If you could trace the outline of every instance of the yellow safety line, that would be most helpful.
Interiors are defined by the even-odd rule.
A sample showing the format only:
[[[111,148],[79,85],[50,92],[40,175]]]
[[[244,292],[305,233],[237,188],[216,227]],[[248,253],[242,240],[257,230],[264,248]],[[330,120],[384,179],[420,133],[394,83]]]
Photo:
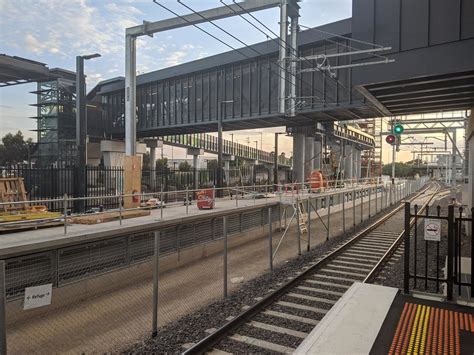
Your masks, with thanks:
[[[420,353],[423,354],[425,349],[425,345],[427,336],[427,330],[430,317],[430,309],[432,308],[427,306],[426,313],[425,312],[424,326],[423,326],[421,339],[420,346]]]
[[[415,339],[416,332],[419,318],[421,310],[422,307],[417,307],[417,309],[413,326],[412,327],[410,338],[409,346],[408,349],[407,354],[411,354],[413,351],[413,347]]]
[[[420,353],[419,352],[419,346],[422,333],[421,331],[423,327],[424,323],[423,324],[425,314],[426,306],[424,305],[423,304],[422,308],[419,321],[416,332],[414,347],[413,352],[416,354]]]

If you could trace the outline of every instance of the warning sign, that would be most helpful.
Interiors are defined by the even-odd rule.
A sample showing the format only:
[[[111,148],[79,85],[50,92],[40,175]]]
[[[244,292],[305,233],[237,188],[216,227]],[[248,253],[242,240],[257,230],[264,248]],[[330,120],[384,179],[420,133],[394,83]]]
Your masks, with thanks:
[[[441,220],[437,219],[425,218],[424,223],[424,239],[428,241],[440,241],[441,237]]]
[[[52,291],[52,284],[43,285],[25,288],[24,305],[24,310],[32,309],[52,304],[51,303]]]

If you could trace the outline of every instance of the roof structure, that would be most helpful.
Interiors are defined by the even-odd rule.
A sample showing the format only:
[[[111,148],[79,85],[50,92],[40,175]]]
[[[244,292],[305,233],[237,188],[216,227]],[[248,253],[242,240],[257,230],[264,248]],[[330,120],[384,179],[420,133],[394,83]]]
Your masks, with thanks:
[[[45,63],[44,63],[16,56],[11,56],[4,54],[0,54],[0,87],[4,87],[32,82],[38,82],[57,79],[58,78],[67,78],[74,81],[75,76],[74,72],[58,68],[49,69]]]

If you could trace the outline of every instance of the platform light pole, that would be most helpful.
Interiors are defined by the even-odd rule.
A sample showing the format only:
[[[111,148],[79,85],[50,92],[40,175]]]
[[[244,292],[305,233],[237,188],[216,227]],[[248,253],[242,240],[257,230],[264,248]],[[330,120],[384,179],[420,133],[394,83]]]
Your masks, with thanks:
[[[85,197],[86,193],[86,176],[87,154],[87,123],[86,100],[86,87],[84,71],[84,61],[102,56],[98,53],[94,54],[78,56],[76,58],[76,145],[77,149],[76,164],[76,178],[77,183],[75,184],[76,190],[76,197]],[[85,201],[76,201],[76,209],[81,212],[84,210]]]

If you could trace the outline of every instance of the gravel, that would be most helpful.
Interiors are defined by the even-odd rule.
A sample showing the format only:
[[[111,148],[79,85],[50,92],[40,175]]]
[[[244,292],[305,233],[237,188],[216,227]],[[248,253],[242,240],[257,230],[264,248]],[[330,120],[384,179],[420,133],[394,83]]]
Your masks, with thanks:
[[[439,246],[439,258],[437,258],[437,252],[436,242],[428,242],[428,269],[425,265],[426,243],[423,238],[423,231],[424,219],[420,219],[419,224],[417,229],[418,233],[417,242],[417,253],[414,252],[414,243],[413,230],[411,235],[410,262],[410,269],[413,275],[415,258],[417,262],[417,275],[425,275],[426,269],[428,272],[428,276],[436,277],[436,270],[439,270],[439,277],[443,278],[443,270],[447,254],[447,221],[442,221],[442,237]],[[391,260],[392,264],[385,265],[383,270],[379,277],[376,279],[376,283],[387,286],[403,289],[404,277],[404,258],[403,253],[401,257],[393,257]],[[417,279],[416,286],[417,291],[433,293],[443,293],[443,285],[440,284],[438,291],[436,288],[436,282],[432,281],[428,281],[426,286],[424,280]],[[438,201],[435,205],[441,205],[441,216],[447,216],[447,208],[451,198],[447,196]],[[415,283],[414,279],[410,279],[410,290],[414,289]],[[435,213],[436,209],[430,206],[430,215]],[[404,251],[403,244],[398,250]]]
[[[288,277],[294,277],[296,273],[330,252],[349,239],[357,232],[365,228],[381,215],[390,211],[395,207],[391,207],[365,221],[345,234],[333,237],[328,241],[314,247],[308,252],[303,253],[303,255],[290,260],[286,263],[274,268],[273,273],[267,273],[242,284],[240,288],[229,295],[228,300],[219,300],[196,312],[183,317],[177,321],[160,328],[157,336],[135,344],[123,352],[132,353],[179,353],[183,351],[183,345],[197,342],[207,335],[205,329],[218,328],[227,322],[226,317],[235,316],[242,312],[243,307],[252,305],[257,302],[254,298],[266,296],[270,289],[277,289],[281,283],[288,282]],[[223,350],[229,349],[234,352],[262,352],[260,348],[244,345],[234,341],[227,339],[221,343],[219,348]],[[309,316],[307,312],[276,305],[272,305],[269,309],[283,311],[305,317]],[[343,288],[302,283],[305,286],[341,292],[347,290]],[[321,319],[323,315],[311,312],[314,319]],[[287,321],[277,318],[279,324],[290,324],[291,321]],[[324,308],[322,302],[318,308]],[[321,281],[330,282],[327,278]],[[338,281],[338,283],[351,284]]]

